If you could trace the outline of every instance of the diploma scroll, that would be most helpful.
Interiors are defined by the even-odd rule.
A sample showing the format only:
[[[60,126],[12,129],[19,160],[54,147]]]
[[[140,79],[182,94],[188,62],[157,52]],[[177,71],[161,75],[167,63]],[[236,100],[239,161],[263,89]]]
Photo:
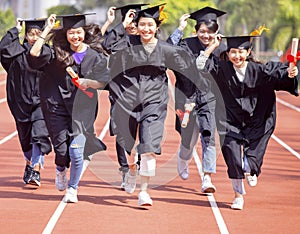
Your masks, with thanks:
[[[292,40],[291,53],[292,59],[295,61],[290,61],[289,66],[291,68],[295,66],[297,61],[297,54],[298,48],[299,38],[293,38]]]
[[[78,76],[75,72],[71,67],[67,67],[66,70],[71,77],[72,79],[72,81],[75,85],[77,87],[81,90],[90,98],[94,97],[93,96],[93,93],[85,90],[83,89],[85,88],[81,87],[78,81],[79,77]]]
[[[195,106],[195,103],[189,103],[184,105],[185,109],[184,116],[183,114],[183,119],[181,125],[182,128],[186,128],[189,121],[190,112],[192,111]]]

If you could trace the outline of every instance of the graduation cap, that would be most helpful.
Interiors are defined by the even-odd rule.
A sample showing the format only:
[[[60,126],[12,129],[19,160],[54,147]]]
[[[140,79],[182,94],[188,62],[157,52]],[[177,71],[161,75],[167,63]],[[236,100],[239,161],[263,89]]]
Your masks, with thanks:
[[[138,11],[138,18],[143,17],[152,18],[156,20],[159,20],[160,14],[160,6],[164,5],[167,3],[162,3],[164,4],[161,4],[148,8]]]
[[[87,13],[85,14],[79,14],[61,15],[55,17],[59,18],[63,18],[62,19],[63,28],[77,28],[82,27],[86,25],[86,15],[93,15],[97,13]]]
[[[233,36],[231,37],[224,37],[227,41],[227,49],[230,50],[231,48],[244,49],[249,49],[252,45],[252,38],[258,36]]]
[[[124,18],[127,12],[131,9],[133,9],[137,11],[140,11],[142,6],[148,5],[150,4],[130,4],[128,5],[127,5],[120,7],[115,8],[115,10],[121,10],[121,14],[123,18]]]
[[[26,33],[30,30],[29,29],[35,28],[38,29],[42,31],[44,27],[46,22],[46,18],[40,19],[28,19],[22,20],[25,24],[25,31]]]
[[[205,7],[201,9],[194,12],[190,14],[190,18],[196,20],[198,25],[200,22],[204,22],[217,21],[217,18],[227,13],[223,11],[222,11],[209,7]]]

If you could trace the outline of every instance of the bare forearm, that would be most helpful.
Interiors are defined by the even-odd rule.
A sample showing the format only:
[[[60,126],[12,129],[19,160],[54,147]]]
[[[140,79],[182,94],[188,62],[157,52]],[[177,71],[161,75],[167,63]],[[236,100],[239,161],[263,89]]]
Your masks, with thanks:
[[[34,44],[30,51],[30,54],[33,56],[38,57],[40,55],[41,49],[48,34],[51,30],[52,29],[48,27],[47,26],[38,38],[36,42]]]

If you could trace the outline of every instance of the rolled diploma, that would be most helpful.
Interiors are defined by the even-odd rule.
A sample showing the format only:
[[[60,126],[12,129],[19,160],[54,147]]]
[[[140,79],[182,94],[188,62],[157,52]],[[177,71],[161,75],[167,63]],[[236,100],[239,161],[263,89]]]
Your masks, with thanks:
[[[195,103],[188,103],[190,104],[185,104],[185,110],[183,118],[181,125],[182,128],[188,127],[187,126],[189,119],[190,112],[192,111],[195,105]]]
[[[291,55],[295,58],[296,58],[298,49],[298,46],[299,38],[293,38],[292,41],[291,51]],[[289,63],[289,67],[291,68],[296,65],[295,64],[296,59],[294,62]]]
[[[66,70],[71,77],[74,78],[78,78],[78,76],[72,68],[73,67],[67,67]]]

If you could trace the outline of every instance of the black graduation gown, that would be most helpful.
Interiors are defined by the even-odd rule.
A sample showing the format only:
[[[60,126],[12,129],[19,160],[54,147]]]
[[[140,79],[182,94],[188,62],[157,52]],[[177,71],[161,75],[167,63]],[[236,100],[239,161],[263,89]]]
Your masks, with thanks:
[[[240,145],[244,145],[244,153],[247,157],[252,174],[260,175],[264,155],[268,141],[274,131],[276,120],[276,99],[274,91],[279,90],[287,91],[293,95],[298,96],[298,78],[292,79],[288,77],[287,70],[287,66],[277,62],[269,62],[265,64],[261,64],[253,62],[249,62],[246,69],[246,74],[243,82],[239,82],[235,71],[231,62],[221,61],[212,69],[211,73],[218,87],[216,113],[217,127],[220,137],[223,155],[227,164],[229,177],[238,179],[244,178],[244,174],[241,164],[241,150],[233,150],[230,145],[233,141]]]
[[[127,35],[123,26],[119,23],[105,38],[102,47],[114,56],[110,56],[110,67],[112,79],[109,85],[112,105],[111,114],[112,130],[114,134],[121,136],[124,141],[119,143],[126,148],[126,152],[131,152],[135,139],[138,123],[140,123],[138,153],[141,154],[148,152],[161,153],[160,143],[162,139],[167,108],[168,100],[168,88],[166,72],[167,68],[180,72],[192,79],[196,71],[189,68],[193,65],[191,57],[182,48],[172,46],[165,42],[158,40],[154,50],[151,54],[147,53],[142,44],[139,36]],[[190,97],[192,93],[190,88],[191,82],[187,80],[183,87],[187,97]]]
[[[197,78],[195,82],[196,90],[195,88],[196,101],[196,105],[194,109],[190,115],[189,123],[186,128],[181,128],[181,123],[178,116],[176,114],[176,120],[175,127],[178,132],[182,135],[182,140],[181,142],[184,147],[189,149],[193,131],[195,124],[196,118],[198,118],[199,125],[200,129],[199,130],[204,137],[210,135],[215,136],[210,132],[215,131],[215,98],[211,90],[211,82],[209,79],[205,79],[202,75]],[[206,49],[197,36],[185,38],[177,44],[191,54],[195,60],[199,56],[200,52]],[[184,110],[184,106],[186,98],[181,90],[182,83],[180,81],[185,79],[183,77],[175,83],[175,108],[178,109]],[[213,53],[217,58],[222,52],[226,50],[226,46],[222,43]],[[182,76],[180,73],[174,72],[176,77]],[[166,42],[172,43],[172,40],[169,38]],[[211,143],[214,144],[214,139],[210,139]]]
[[[31,136],[19,136],[23,152],[28,152],[31,148],[27,142],[38,143],[41,147],[41,151],[45,154],[51,153],[51,144],[48,135],[47,127],[42,123],[38,126],[32,123],[38,120],[44,120],[40,104],[39,80],[41,76],[41,72],[30,68],[26,57],[31,47],[26,41],[22,46],[19,40],[19,34],[18,30],[15,26],[7,32],[1,40],[0,44],[1,58],[1,63],[7,73],[7,78],[6,89],[8,106],[16,122],[17,128],[21,130],[21,128],[26,132],[25,126],[28,125],[28,128],[37,128],[32,130],[36,135],[31,139],[24,139]],[[22,135],[23,130],[18,133]]]
[[[32,67],[43,70],[44,75],[40,82],[41,98],[42,106],[46,121],[56,154],[56,164],[62,166],[69,166],[68,148],[70,143],[75,136],[82,133],[86,136],[85,155],[90,155],[96,152],[107,149],[104,143],[96,137],[94,129],[94,122],[97,114],[98,102],[97,90],[90,88],[86,91],[93,92],[93,98],[88,97],[83,91],[79,89],[72,83],[71,78],[67,73],[64,67],[61,66],[55,57],[54,51],[47,45],[43,45],[40,56],[36,57],[30,56],[28,60]],[[107,60],[94,50],[88,47],[84,58],[80,65],[74,64],[72,67],[74,71],[82,77],[108,83],[109,77],[107,67]]]

